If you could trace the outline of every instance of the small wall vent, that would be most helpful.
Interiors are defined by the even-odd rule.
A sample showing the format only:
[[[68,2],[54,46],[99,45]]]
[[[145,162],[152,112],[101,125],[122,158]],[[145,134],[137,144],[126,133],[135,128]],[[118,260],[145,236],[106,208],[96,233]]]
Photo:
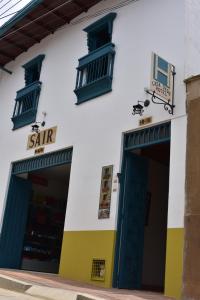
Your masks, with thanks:
[[[105,259],[93,259],[92,261],[92,265],[91,280],[98,281],[104,281],[105,279]]]

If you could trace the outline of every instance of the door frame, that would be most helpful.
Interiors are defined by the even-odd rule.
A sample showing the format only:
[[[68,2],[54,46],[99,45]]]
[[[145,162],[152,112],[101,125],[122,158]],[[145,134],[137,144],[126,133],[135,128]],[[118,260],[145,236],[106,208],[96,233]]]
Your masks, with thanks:
[[[0,255],[4,253],[7,253],[6,244],[5,245],[4,240],[9,235],[9,231],[8,233],[6,229],[6,226],[3,225],[10,222],[12,222],[12,220],[8,220],[9,216],[8,215],[6,220],[6,210],[10,203],[8,202],[10,193],[12,188],[12,184],[11,184],[13,176],[20,174],[38,170],[45,169],[65,164],[70,164],[72,163],[72,159],[73,149],[72,147],[68,148],[52,152],[35,157],[33,157],[18,161],[12,163],[11,171],[9,179],[8,189],[3,213],[1,230],[5,230],[3,231],[5,232],[1,231],[0,242]],[[26,213],[28,216],[28,209]]]
[[[118,288],[119,286],[120,261],[120,257],[122,248],[122,228],[123,224],[122,219],[122,212],[123,214],[125,188],[124,183],[125,183],[126,175],[125,171],[126,159],[128,153],[133,150],[142,148],[157,144],[165,143],[170,142],[171,136],[171,122],[166,122],[157,125],[135,130],[131,132],[124,133],[123,138],[123,150],[121,170],[119,174],[120,191],[119,192],[118,214],[116,238],[114,259],[113,280],[112,284],[114,288]]]

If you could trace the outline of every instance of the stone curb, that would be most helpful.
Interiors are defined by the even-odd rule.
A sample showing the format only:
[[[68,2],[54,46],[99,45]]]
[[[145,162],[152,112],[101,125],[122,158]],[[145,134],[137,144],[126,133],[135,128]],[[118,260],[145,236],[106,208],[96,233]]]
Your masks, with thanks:
[[[0,288],[1,288],[18,292],[25,293],[32,285],[27,283],[27,282],[22,281],[14,279],[10,277],[4,275],[0,275]]]
[[[80,294],[80,292],[79,292],[68,290],[57,288],[52,288],[50,287],[33,285],[32,287],[25,291],[25,294],[36,297],[40,297],[41,299],[52,300],[97,300],[105,300],[102,298],[98,297],[87,294],[86,293]]]
[[[103,300],[103,298],[98,297],[87,294],[80,294],[80,292],[72,291],[58,288],[54,288],[45,286],[43,286],[32,284],[26,283],[28,282],[21,281],[11,277],[3,275],[0,275],[0,288],[13,291],[18,292],[29,295],[30,296],[39,297],[40,299],[53,300]]]

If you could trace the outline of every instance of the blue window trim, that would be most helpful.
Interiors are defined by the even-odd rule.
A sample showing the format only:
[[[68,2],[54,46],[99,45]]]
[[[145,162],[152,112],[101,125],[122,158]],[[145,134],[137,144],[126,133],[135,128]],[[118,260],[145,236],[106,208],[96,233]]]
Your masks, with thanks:
[[[17,92],[17,96],[15,100],[15,106],[13,114],[13,116],[11,119],[13,123],[13,130],[23,127],[36,121],[36,117],[38,104],[41,88],[42,83],[39,81],[37,81],[33,83],[18,91]],[[28,104],[27,110],[26,108],[23,112],[23,106],[27,106]],[[24,105],[23,101],[27,102]]]
[[[107,23],[109,24],[109,33],[112,35],[113,22],[117,15],[117,13],[110,13],[106,15],[100,19],[88,26],[83,29],[85,32],[89,33],[98,29],[103,25]]]
[[[45,56],[46,55],[42,54],[40,55],[39,55],[28,62],[25,64],[21,66],[25,69],[26,69],[31,67],[36,64],[41,64],[45,57]]]
[[[18,91],[16,97],[15,101],[15,105],[13,115],[11,119],[13,123],[13,130],[23,127],[36,121],[36,117],[41,88],[42,83],[39,80],[42,64],[43,59],[44,61],[45,55],[43,54],[39,55],[27,63],[22,66],[25,70],[25,83],[26,83],[25,87]],[[36,69],[38,73],[38,77],[36,81],[30,82],[29,78],[28,78],[31,72],[33,72],[33,68],[37,68]]]
[[[87,42],[88,46],[88,50],[89,52],[93,50],[92,48],[93,44],[92,39],[93,41],[93,37],[91,36],[95,35],[98,31],[106,26],[107,26],[108,32],[108,34],[110,38],[110,43],[112,40],[113,22],[117,15],[116,13],[110,13],[83,29],[88,35]]]
[[[36,68],[39,76],[38,76],[37,80],[41,79],[40,78],[40,74],[43,60],[44,60],[45,56],[44,54],[40,55],[39,55],[27,63],[22,66],[25,70],[25,82],[27,86],[29,84],[33,82],[29,82],[29,77],[30,73],[34,72],[33,71],[33,68]]]
[[[79,59],[79,64],[77,68],[77,73],[76,86],[74,92],[77,97],[76,106],[82,103],[112,91],[112,86],[113,72],[115,53],[115,45],[111,42],[112,40],[113,22],[116,17],[117,13],[110,13],[105,16],[92,24],[83,29],[88,35],[88,54]],[[110,41],[102,46],[91,51],[93,47],[92,43],[93,35],[103,28],[105,28],[106,25],[110,39]]]
[[[99,20],[98,20],[90,25],[83,29],[86,33],[87,31],[87,40],[88,50],[89,52],[94,51],[94,39],[95,33],[106,27],[107,27],[109,39],[109,42],[113,41],[112,40],[113,22],[117,15],[116,13],[110,13],[108,14]]]
[[[79,65],[77,69],[77,78],[76,87],[74,91],[77,97],[76,106],[82,103],[107,93],[111,91],[112,89],[113,70],[115,54],[115,44],[109,43],[99,48],[85,56],[79,59]],[[102,67],[100,64],[102,60],[106,61],[106,66]],[[84,75],[85,71],[88,75],[86,77],[86,81],[84,84]],[[95,75],[98,74],[98,77]]]
[[[38,170],[49,168],[65,164],[70,164],[72,160],[73,150],[73,148],[69,147],[71,148],[63,149],[39,156],[23,160],[14,162],[12,166],[12,175],[16,175],[33,171]]]

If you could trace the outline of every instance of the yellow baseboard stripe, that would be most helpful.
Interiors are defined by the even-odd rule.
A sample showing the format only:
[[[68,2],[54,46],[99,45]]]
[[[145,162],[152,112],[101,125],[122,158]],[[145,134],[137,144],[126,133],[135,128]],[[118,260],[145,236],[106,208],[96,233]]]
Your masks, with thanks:
[[[169,228],[167,231],[167,239],[166,260],[165,285],[165,295],[169,297],[172,297],[176,299],[180,299],[181,295],[182,284],[183,262],[183,255],[184,233],[184,229],[182,228]]]
[[[60,276],[70,279],[97,285],[105,287],[111,287],[112,285],[113,266],[114,256],[114,250],[116,231],[105,230],[103,231],[70,231],[64,232],[62,248],[59,272]],[[105,259],[106,263],[105,281],[91,281],[92,259]]]

